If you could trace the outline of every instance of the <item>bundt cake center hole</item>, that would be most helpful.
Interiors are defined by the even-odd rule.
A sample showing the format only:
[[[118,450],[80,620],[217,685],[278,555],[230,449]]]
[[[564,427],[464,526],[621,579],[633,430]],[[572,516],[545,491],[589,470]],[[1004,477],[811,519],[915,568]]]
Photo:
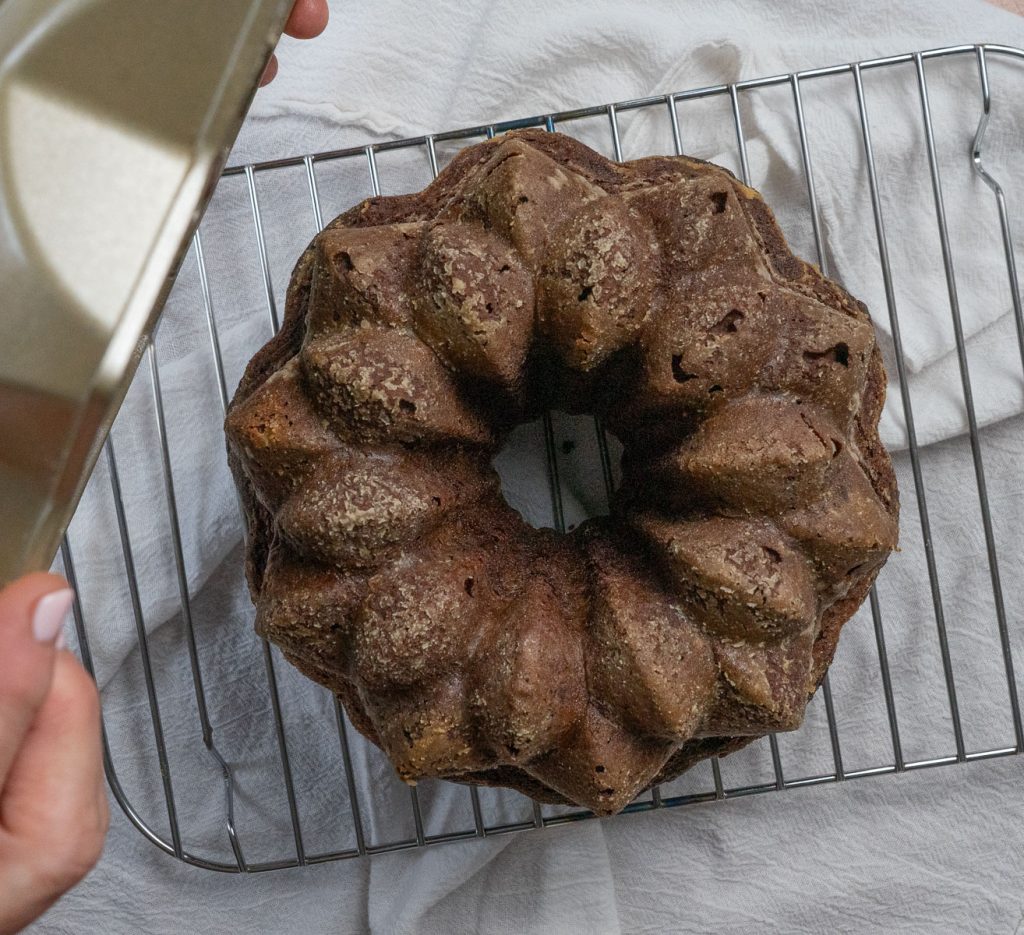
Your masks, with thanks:
[[[565,531],[571,532],[587,519],[609,515],[609,479],[613,492],[620,482],[621,443],[612,434],[604,433],[605,447],[603,451],[594,417],[587,415],[571,415],[561,411],[552,411],[549,432],[543,418],[524,423],[512,430],[492,463],[500,478],[501,491],[506,501],[527,523],[536,528],[559,528],[557,503],[560,509]]]

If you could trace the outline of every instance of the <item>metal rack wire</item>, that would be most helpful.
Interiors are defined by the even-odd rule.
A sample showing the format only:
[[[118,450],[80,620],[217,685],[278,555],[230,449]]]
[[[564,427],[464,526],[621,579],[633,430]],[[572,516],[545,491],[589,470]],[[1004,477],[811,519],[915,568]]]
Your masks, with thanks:
[[[439,170],[438,143],[471,140],[526,126],[569,131],[576,120],[606,119],[612,154],[622,160],[619,118],[627,112],[649,112],[668,120],[675,153],[684,151],[679,105],[708,97],[728,100],[742,179],[748,182],[750,171],[741,102],[754,89],[788,87],[799,140],[800,160],[817,263],[828,272],[815,177],[825,170],[813,161],[803,94],[808,82],[831,76],[847,76],[858,116],[887,309],[895,351],[900,404],[905,415],[911,470],[955,753],[913,760],[905,755],[887,648],[884,613],[877,589],[871,592],[869,604],[891,748],[891,761],[852,769],[844,760],[836,706],[828,678],[822,687],[832,770],[810,775],[787,777],[776,737],[770,737],[771,781],[727,786],[718,760],[711,761],[711,788],[676,795],[657,788],[625,811],[644,811],[1024,753],[1024,736],[999,559],[948,230],[929,91],[927,63],[935,58],[975,58],[981,114],[972,152],[974,170],[991,190],[997,209],[1022,366],[1024,362],[1024,323],[1007,199],[999,183],[987,170],[982,154],[992,105],[989,66],[992,57],[1024,64],[1024,51],[996,45],[963,45],[750,80],[405,139],[228,168],[223,175],[243,178],[267,313],[275,329],[279,323],[257,178],[288,167],[305,171],[309,214],[293,223],[317,231],[324,223],[317,168],[336,161],[363,160],[373,195],[382,192],[377,156],[396,149],[420,153],[433,177]],[[970,751],[966,745],[903,349],[868,103],[864,88],[863,73],[902,67],[914,69],[961,383],[1014,740],[1013,744]],[[158,342],[146,348],[146,365],[138,379],[149,380],[162,473],[153,480],[155,502],[162,498],[170,526],[173,564],[200,736],[220,778],[224,812],[223,827],[232,859],[200,854],[185,837],[176,801],[174,778],[140,596],[140,583],[113,440],[106,444],[105,458],[139,650],[149,730],[153,736],[169,834],[154,830],[155,821],[138,810],[122,786],[110,743],[104,734],[105,768],[113,794],[130,821],[155,845],[180,860],[207,869],[232,872],[263,871],[564,824],[593,816],[579,810],[552,812],[534,803],[530,817],[517,822],[489,823],[477,788],[467,788],[472,824],[429,834],[417,788],[409,788],[412,836],[380,840],[365,827],[364,810],[376,791],[362,786],[353,764],[355,744],[362,744],[336,700],[332,714],[344,775],[353,847],[313,852],[304,837],[274,653],[265,641],[261,648],[291,839],[279,841],[282,856],[269,860],[247,861],[236,819],[236,787],[232,765],[218,748],[204,679],[216,662],[204,657],[194,621],[165,414]],[[192,248],[202,301],[221,402],[225,408],[230,399],[202,235],[196,233]],[[566,529],[554,425],[549,414],[543,424],[555,527]],[[93,670],[89,636],[94,622],[86,620],[82,605],[75,603],[74,618],[84,664]],[[609,494],[613,485],[612,460],[602,426],[598,422],[595,437],[602,476]],[[72,543],[66,538],[60,552],[64,573],[78,591]]]

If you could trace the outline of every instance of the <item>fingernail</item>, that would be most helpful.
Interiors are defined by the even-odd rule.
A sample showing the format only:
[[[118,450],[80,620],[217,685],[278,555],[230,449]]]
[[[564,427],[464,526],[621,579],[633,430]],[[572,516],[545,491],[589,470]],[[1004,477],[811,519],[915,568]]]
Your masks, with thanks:
[[[40,643],[53,643],[62,631],[65,620],[74,598],[74,592],[70,589],[63,589],[43,596],[36,604],[33,614],[32,626],[34,638]]]
[[[62,628],[57,637],[54,644],[56,650],[61,651],[65,650],[67,648],[66,631]]]

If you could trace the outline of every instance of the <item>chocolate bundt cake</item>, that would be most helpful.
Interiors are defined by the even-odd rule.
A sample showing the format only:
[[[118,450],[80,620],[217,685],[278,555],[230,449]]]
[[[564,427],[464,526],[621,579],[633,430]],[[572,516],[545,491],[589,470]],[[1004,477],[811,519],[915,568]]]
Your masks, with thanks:
[[[795,729],[833,656],[840,628],[858,607],[897,541],[897,494],[893,470],[876,432],[886,379],[867,309],[793,254],[759,195],[721,168],[690,158],[650,158],[617,165],[563,135],[527,130],[466,148],[421,194],[369,199],[338,218],[314,239],[295,267],[282,330],[251,360],[227,416],[229,456],[248,518],[247,570],[260,633],[277,644],[294,665],[338,695],[357,728],[385,751],[404,780],[432,777],[510,786],[546,802],[573,802],[605,814],[622,809],[637,793],[711,755],[727,753],[768,732]],[[624,445],[622,481],[607,517],[591,519],[570,534],[531,527],[503,500],[492,461],[508,431],[548,409],[597,414]]]

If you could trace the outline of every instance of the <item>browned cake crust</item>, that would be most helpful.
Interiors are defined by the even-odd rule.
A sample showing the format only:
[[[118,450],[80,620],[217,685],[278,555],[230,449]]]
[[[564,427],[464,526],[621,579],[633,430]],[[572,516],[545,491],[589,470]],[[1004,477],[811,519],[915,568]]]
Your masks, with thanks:
[[[259,632],[279,645],[291,663],[338,694],[357,729],[383,748],[405,780],[433,777],[507,785],[547,802],[575,802],[605,814],[621,809],[641,790],[771,731],[795,729],[833,656],[840,629],[861,603],[897,540],[898,501],[894,473],[877,433],[886,379],[866,308],[792,254],[761,197],[718,166],[679,156],[615,164],[565,136],[526,130],[470,147],[418,195],[369,199],[332,222],[301,256],[290,285],[283,329],[249,363],[226,419],[230,458],[249,524],[247,567]],[[491,462],[509,429],[549,407],[597,414],[624,444],[623,479],[608,517],[589,521],[567,536],[529,526],[503,501]]]

